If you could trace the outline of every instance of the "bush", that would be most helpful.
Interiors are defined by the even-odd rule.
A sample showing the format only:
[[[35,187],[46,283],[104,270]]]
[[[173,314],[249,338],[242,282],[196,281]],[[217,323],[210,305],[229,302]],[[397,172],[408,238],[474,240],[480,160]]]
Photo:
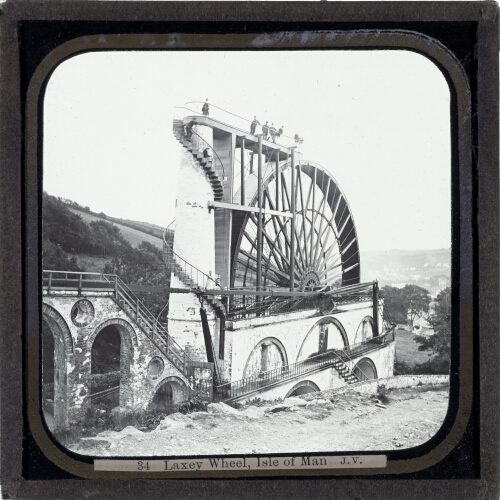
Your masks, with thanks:
[[[415,365],[412,370],[412,374],[442,374],[447,375],[449,374],[450,364],[449,359],[437,356],[428,361],[420,364]]]
[[[178,411],[183,414],[191,413],[198,411],[207,411],[208,403],[202,400],[199,396],[195,395],[192,399],[186,402],[180,403],[178,407]]]
[[[390,400],[386,394],[387,394],[387,389],[385,385],[383,384],[378,384],[377,389],[377,396],[380,402],[384,404],[388,404]]]
[[[394,376],[401,375],[413,374],[413,369],[408,363],[401,361],[396,361],[394,364]]]
[[[120,382],[120,371],[112,371],[104,373],[94,373],[90,375],[91,388],[103,390],[107,388],[118,386]],[[94,392],[99,392],[98,390]]]

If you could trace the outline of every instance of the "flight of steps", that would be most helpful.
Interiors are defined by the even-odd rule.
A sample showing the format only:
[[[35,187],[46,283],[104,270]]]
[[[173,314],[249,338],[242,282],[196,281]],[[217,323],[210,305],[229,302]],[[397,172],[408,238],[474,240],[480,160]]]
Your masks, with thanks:
[[[143,332],[157,347],[174,366],[185,375],[188,375],[187,361],[185,353],[175,342],[169,335],[165,326],[159,323],[153,326],[152,322],[145,319],[143,315],[137,314],[138,308],[137,303],[132,304],[119,291],[117,298],[112,298],[117,304],[134,322]],[[147,313],[152,316],[143,304],[139,304],[139,310]]]
[[[215,310],[218,316],[226,314],[226,309],[224,305],[216,296],[203,293],[203,289],[206,283],[197,283],[192,277],[188,270],[179,264],[176,260],[174,252],[167,242],[164,239],[164,257],[166,266],[181,280],[184,285],[191,289],[194,293],[201,294],[206,302]]]
[[[184,131],[184,123],[182,120],[174,119],[173,124],[173,133],[177,140],[189,151],[204,170],[211,185],[214,195],[214,200],[219,201],[223,199],[224,189],[222,184],[223,180],[219,178],[213,164],[213,157],[204,157],[203,150],[195,146],[192,141],[185,136]]]
[[[352,372],[344,362],[339,359],[332,359],[332,365],[347,384],[352,384],[360,381],[359,380],[358,377]]]

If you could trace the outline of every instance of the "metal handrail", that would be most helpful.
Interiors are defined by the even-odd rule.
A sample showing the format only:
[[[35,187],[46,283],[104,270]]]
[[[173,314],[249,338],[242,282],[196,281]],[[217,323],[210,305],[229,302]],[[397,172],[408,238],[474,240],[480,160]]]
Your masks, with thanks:
[[[179,121],[181,121],[186,127],[190,129],[191,133],[193,133],[210,148],[219,161],[222,171],[222,177],[221,182],[224,181],[225,176],[225,172],[224,165],[221,160],[217,153],[209,143],[195,131],[194,132],[193,127],[191,127],[185,123],[184,119],[180,119]],[[219,177],[220,179],[220,176],[218,172]],[[185,138],[189,140],[187,137]]]
[[[187,352],[181,348],[169,334],[167,328],[160,323],[155,324],[155,317],[144,305],[140,306],[141,302],[122,280],[115,274],[116,291],[121,293],[121,297],[126,300],[130,308],[135,309],[136,315],[136,320],[140,326],[141,319],[151,329],[152,341],[156,343],[155,338],[160,340],[166,347],[166,356],[170,354],[177,359],[177,363],[173,363],[179,368],[180,364],[186,372],[185,366],[187,361],[191,360]]]
[[[250,123],[253,121],[230,112],[212,103],[209,103],[210,106],[241,119]],[[191,101],[184,104],[199,103],[205,103],[202,101]],[[286,135],[287,134],[282,134],[283,137],[286,137],[292,140],[294,140],[294,138]]]
[[[232,382],[231,382],[214,387],[219,394],[229,393],[228,398],[238,397],[254,390],[263,388],[278,382],[292,378],[327,366],[332,364],[333,356],[325,357],[325,353],[321,353],[320,355],[280,367]]]
[[[202,289],[206,289],[206,284],[209,280],[214,282],[221,290],[222,288],[219,283],[212,277],[208,275],[191,264],[177,254],[173,250],[170,246],[167,241],[167,232],[175,221],[174,219],[167,227],[163,233],[163,237],[164,255],[166,259],[168,258],[166,248],[172,254],[173,260],[179,267],[183,267],[177,260],[179,260],[184,264],[184,269],[186,273],[188,267],[195,271],[196,271],[196,282],[194,279],[194,274],[189,275],[191,281],[195,282],[198,288]],[[201,275],[205,286],[200,286],[198,278],[199,275]]]
[[[91,402],[93,403],[102,399],[110,395],[114,395],[119,392],[120,388],[120,384],[116,386],[112,387],[96,393],[90,395]]]

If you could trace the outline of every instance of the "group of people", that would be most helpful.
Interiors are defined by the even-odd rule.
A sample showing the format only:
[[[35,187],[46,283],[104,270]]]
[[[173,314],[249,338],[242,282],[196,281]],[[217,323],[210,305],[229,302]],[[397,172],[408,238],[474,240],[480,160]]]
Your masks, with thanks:
[[[283,125],[277,130],[274,126],[273,122],[270,127],[267,120],[266,122],[262,127],[263,139],[268,141],[270,137],[274,144],[278,138],[283,134],[283,130],[284,126]],[[250,129],[250,134],[255,135],[257,125],[262,125],[258,121],[254,115],[254,119],[251,124]]]
[[[267,140],[271,139],[273,143],[276,143],[276,138],[279,138],[283,133],[284,126],[283,125],[278,129],[275,128],[273,122],[270,127],[267,120],[266,122],[262,127],[263,139]],[[255,136],[257,125],[261,125],[255,115],[250,127],[250,133]],[[205,117],[209,115],[209,109],[208,98],[203,105],[202,109],[202,113]],[[294,137],[295,142],[298,144],[302,144],[304,140],[297,132]],[[191,136],[191,132],[189,129],[185,131],[187,135]]]

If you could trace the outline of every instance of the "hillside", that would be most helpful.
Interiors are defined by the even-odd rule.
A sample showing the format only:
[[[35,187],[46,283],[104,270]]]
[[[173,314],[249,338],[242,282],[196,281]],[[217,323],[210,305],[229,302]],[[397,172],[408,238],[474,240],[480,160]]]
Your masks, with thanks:
[[[44,269],[48,270],[99,272],[118,275],[126,284],[135,284],[152,285],[168,287],[170,283],[170,273],[165,266],[162,247],[162,239],[126,226],[110,222],[104,214],[100,217],[87,211],[75,210],[60,199],[43,193],[43,241],[42,264]],[[164,307],[168,297],[168,293],[141,292],[137,294],[149,310],[155,315],[166,311]]]
[[[116,219],[110,220],[110,217],[104,218],[70,207],[67,207],[71,212],[81,217],[84,222],[89,223],[95,221],[106,221],[118,227],[123,237],[135,248],[140,245],[142,241],[146,241],[160,249],[164,248],[161,235],[160,236],[152,235],[138,229],[114,222]],[[132,223],[135,221],[129,221]],[[163,230],[161,232],[162,235]]]

